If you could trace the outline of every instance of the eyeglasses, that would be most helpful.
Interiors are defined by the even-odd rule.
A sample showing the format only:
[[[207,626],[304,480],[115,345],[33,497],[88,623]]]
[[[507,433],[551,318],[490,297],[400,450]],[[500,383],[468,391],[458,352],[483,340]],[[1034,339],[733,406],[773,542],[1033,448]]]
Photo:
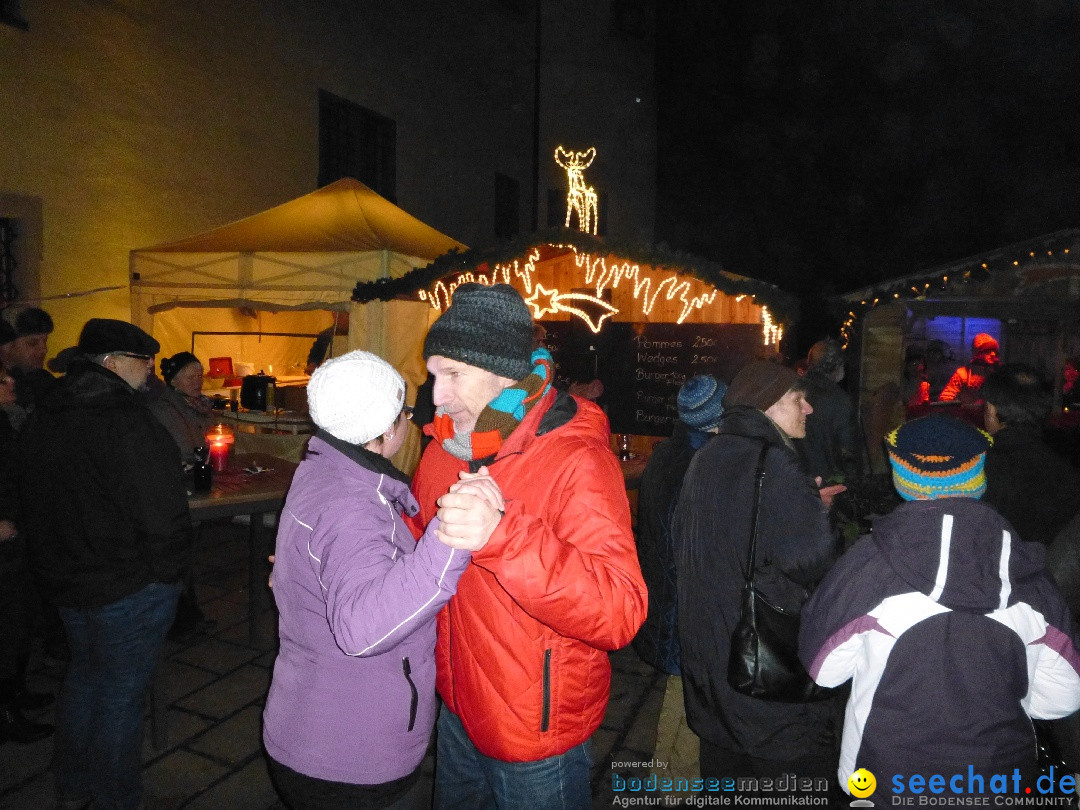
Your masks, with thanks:
[[[403,405],[400,415],[404,416],[406,420],[410,420],[413,418],[414,408],[413,406]]]
[[[149,355],[126,352],[112,352],[111,354],[115,356],[120,356],[140,360],[146,362],[150,361],[154,355]]]

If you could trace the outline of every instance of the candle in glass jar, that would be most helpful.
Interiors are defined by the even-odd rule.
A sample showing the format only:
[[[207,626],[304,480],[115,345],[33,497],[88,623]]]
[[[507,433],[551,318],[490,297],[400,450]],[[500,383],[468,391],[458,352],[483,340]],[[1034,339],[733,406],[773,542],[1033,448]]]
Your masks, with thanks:
[[[228,445],[221,443],[211,443],[209,447],[209,465],[216,471],[221,472],[225,470],[227,466],[228,452]]]
[[[204,435],[209,449],[209,465],[215,470],[220,472],[225,470],[227,466],[228,456],[235,439],[232,429],[222,424],[217,424]]]

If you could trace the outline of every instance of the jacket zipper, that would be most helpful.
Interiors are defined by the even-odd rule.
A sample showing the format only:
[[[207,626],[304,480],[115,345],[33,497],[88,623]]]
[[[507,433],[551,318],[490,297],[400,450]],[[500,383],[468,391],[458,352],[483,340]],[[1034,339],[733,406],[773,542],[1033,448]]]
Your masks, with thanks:
[[[541,732],[545,732],[549,729],[550,711],[550,673],[551,649],[546,649],[544,655],[543,682],[542,715],[541,726]]]
[[[411,695],[408,731],[412,731],[414,727],[415,723],[418,706],[418,691],[411,677],[411,665],[408,657],[403,657],[403,670],[405,678],[410,687]]]

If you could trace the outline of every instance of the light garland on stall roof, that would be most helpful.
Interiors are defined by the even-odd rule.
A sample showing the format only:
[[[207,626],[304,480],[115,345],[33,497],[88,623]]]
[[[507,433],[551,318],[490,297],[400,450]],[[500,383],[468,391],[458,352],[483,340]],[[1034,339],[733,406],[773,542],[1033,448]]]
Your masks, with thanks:
[[[875,298],[869,303],[865,300],[860,301],[861,313],[850,309],[840,331],[843,338],[843,348],[847,348],[851,340],[853,327],[856,320],[878,306],[882,300],[880,296]],[[905,298],[924,298],[931,288],[931,282],[925,282],[921,290],[915,285],[910,286],[911,295],[907,295],[907,290],[899,291],[893,291],[890,300],[898,300],[903,292]],[[939,283],[942,290],[949,289],[950,281],[948,273],[943,273]],[[968,269],[962,273],[962,284],[969,284],[972,280],[972,270]],[[984,275],[990,273],[990,265],[986,262],[980,262],[979,270],[984,271]],[[1006,260],[1014,267],[1020,267],[1019,259]],[[1034,251],[1028,251],[1027,256],[1034,259],[1038,254]],[[1054,257],[1054,251],[1049,249],[1045,251],[1047,257]],[[1064,255],[1070,255],[1070,248],[1065,248],[1060,252]],[[888,296],[888,291],[883,294]]]
[[[690,281],[671,271],[654,284],[656,271],[651,275],[639,264],[628,261],[617,262],[609,266],[605,257],[580,252],[572,245],[552,245],[559,249],[568,249],[573,252],[575,264],[584,273],[584,284],[595,289],[595,295],[573,292],[566,293],[544,287],[534,278],[540,257],[539,248],[532,249],[523,263],[518,259],[506,264],[497,264],[487,273],[470,271],[460,273],[449,282],[437,281],[430,291],[422,289],[418,291],[419,298],[439,310],[447,309],[457,287],[465,283],[479,283],[488,285],[517,282],[525,291],[524,298],[536,320],[547,314],[565,313],[581,319],[594,334],[600,331],[605,321],[621,311],[603,299],[603,290],[616,288],[624,282],[632,286],[633,299],[641,302],[643,314],[650,315],[662,294],[665,301],[677,301],[681,307],[676,322],[681,324],[694,310],[701,310],[714,302],[719,289],[693,296]],[[774,322],[766,307],[761,305],[764,344],[768,346],[779,342],[783,334],[783,325]],[[591,315],[581,307],[586,304],[601,311],[598,316]],[[733,296],[737,302],[744,299],[745,295]]]
[[[773,322],[771,315],[766,306],[762,305],[761,312],[764,336],[764,345],[767,346],[774,344],[778,345],[783,335],[783,329],[782,324]]]

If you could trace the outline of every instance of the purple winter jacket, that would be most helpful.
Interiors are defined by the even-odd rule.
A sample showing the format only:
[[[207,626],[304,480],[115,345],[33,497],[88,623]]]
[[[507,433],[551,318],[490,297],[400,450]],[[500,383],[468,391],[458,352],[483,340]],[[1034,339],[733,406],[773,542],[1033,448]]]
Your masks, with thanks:
[[[297,469],[279,522],[272,590],[279,610],[279,651],[264,713],[264,742],[269,756],[293,770],[319,779],[356,784],[379,784],[405,777],[417,768],[427,749],[436,714],[434,646],[436,614],[450,598],[472,555],[445,545],[434,535],[437,517],[417,543],[401,519],[402,510],[413,515],[419,508],[406,483],[392,476],[389,461],[317,435],[310,440],[306,458]]]

